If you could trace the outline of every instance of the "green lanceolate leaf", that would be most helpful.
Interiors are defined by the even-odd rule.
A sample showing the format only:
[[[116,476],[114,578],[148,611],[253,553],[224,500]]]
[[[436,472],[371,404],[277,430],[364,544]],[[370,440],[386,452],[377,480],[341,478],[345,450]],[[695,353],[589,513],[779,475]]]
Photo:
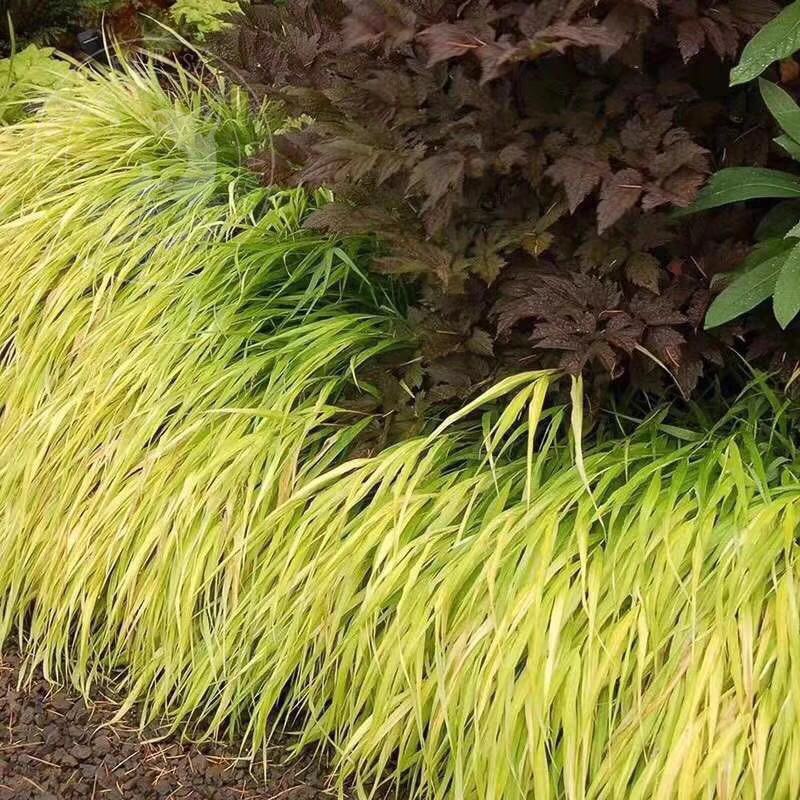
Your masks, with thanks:
[[[782,135],[775,138],[773,141],[783,149],[793,159],[800,161],[800,144],[787,135]]]
[[[794,246],[795,242],[786,240],[793,238],[787,234],[787,238],[782,238],[778,237],[761,242],[755,246],[749,255],[739,267],[737,271],[741,273],[747,272],[767,260],[777,256],[786,255],[790,249]]]
[[[720,292],[734,283],[741,276],[757,267],[762,263],[777,256],[785,256],[794,245],[791,233],[784,235],[783,231],[768,239],[759,241],[740,265],[734,271],[714,275],[712,281],[712,288],[718,288]]]
[[[785,251],[778,255],[768,258],[736,279],[714,300],[706,315],[705,328],[709,329],[724,324],[753,309],[773,294],[780,271],[786,259]]]
[[[764,215],[755,231],[755,239],[759,242],[765,242],[770,239],[779,238],[790,235],[790,231],[794,229],[800,219],[800,202],[788,200],[777,204]]]
[[[700,193],[692,206],[680,215],[715,208],[736,202],[759,198],[789,198],[800,197],[800,178],[781,171],[760,168],[734,167],[719,171],[714,175],[709,183]]]
[[[761,79],[759,85],[762,97],[769,110],[784,132],[795,142],[800,142],[800,108],[786,91],[774,83]]]
[[[778,275],[774,291],[773,306],[775,317],[782,328],[786,328],[800,310],[800,245],[796,245],[789,253],[784,262]]]
[[[759,76],[769,64],[792,54],[800,48],[800,0],[796,0],[761,29],[745,47],[739,64],[731,72],[731,86],[745,83]]]

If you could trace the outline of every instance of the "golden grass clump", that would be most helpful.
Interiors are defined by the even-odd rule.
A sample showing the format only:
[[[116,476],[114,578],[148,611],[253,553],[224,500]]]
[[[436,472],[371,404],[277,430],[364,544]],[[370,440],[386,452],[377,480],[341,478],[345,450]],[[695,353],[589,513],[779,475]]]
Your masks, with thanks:
[[[445,800],[664,800],[800,797],[800,575],[796,537],[800,489],[793,423],[799,413],[760,381],[713,424],[666,422],[663,411],[621,436],[580,447],[581,414],[546,402],[554,373],[514,375],[435,429],[364,458],[352,454],[366,421],[336,406],[366,360],[403,342],[396,313],[380,307],[355,266],[353,247],[296,233],[308,200],[302,194],[264,189],[240,166],[241,155],[270,136],[239,94],[216,95],[179,77],[167,91],[153,71],[82,77],[68,92],[51,92],[35,117],[0,130],[0,594],[0,641],[18,635],[31,663],[87,692],[99,677],[113,679],[129,703],[140,702],[145,720],[158,717],[209,735],[238,734],[255,751],[279,728],[292,728],[300,745],[332,747],[341,781],[351,779],[363,795],[394,780],[404,796]]]

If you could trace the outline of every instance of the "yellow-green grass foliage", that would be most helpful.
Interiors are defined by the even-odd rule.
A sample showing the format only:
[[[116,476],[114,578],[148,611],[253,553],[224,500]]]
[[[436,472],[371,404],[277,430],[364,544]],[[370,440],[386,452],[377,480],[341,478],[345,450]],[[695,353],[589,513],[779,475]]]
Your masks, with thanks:
[[[301,194],[261,188],[240,164],[251,146],[269,138],[239,94],[218,95],[179,77],[165,90],[154,73],[131,71],[96,78],[86,73],[67,91],[52,93],[36,116],[0,131],[0,642],[16,636],[33,665],[88,692],[99,678],[112,680],[129,705],[138,701],[144,716],[210,735],[239,734],[250,752],[260,750],[276,730],[289,726],[299,742],[330,748],[340,777],[367,794],[387,780],[401,783],[401,796],[461,800],[796,798],[800,795],[800,571],[797,564],[798,458],[792,433],[798,412],[762,384],[752,389],[715,424],[667,425],[658,413],[629,434],[580,449],[581,413],[549,404],[550,372],[511,377],[441,427],[370,456],[355,457],[351,448],[367,422],[335,407],[344,389],[357,390],[361,363],[400,342],[395,314],[380,309],[353,262],[355,249],[295,232],[307,201]]]

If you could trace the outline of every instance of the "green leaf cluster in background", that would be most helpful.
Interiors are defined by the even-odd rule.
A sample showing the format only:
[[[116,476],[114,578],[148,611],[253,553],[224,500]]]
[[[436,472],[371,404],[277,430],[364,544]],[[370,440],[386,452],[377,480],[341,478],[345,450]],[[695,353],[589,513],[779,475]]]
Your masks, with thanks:
[[[239,3],[235,0],[177,0],[171,9],[172,16],[179,25],[190,28],[195,39],[202,41],[209,34],[218,33],[231,25],[229,18],[240,11]]]
[[[55,51],[51,48],[41,48],[32,44],[9,58],[0,60],[0,124],[10,124],[18,121],[24,117],[41,92],[55,87],[70,80],[70,67],[67,61],[53,57]]]
[[[706,210],[745,200],[770,198],[783,199],[762,221],[757,233],[758,243],[734,278],[713,302],[707,314],[705,324],[707,328],[716,327],[744,314],[771,297],[775,318],[784,329],[800,311],[800,204],[791,201],[800,197],[800,176],[771,169],[736,167],[722,170],[715,175],[693,204],[692,211]],[[784,133],[774,140],[794,159],[800,160],[800,108],[784,89],[766,80],[759,80],[763,100]],[[770,52],[781,52],[773,47]]]

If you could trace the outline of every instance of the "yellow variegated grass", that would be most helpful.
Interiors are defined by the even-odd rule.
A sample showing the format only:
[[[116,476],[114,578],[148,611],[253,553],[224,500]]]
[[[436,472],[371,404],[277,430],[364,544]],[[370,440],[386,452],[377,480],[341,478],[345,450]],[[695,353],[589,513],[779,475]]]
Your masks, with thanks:
[[[545,402],[553,373],[516,375],[434,430],[362,459],[349,454],[365,422],[335,409],[337,399],[364,360],[397,342],[393,316],[374,309],[347,251],[293,232],[305,204],[300,194],[266,192],[232,158],[263,136],[235,99],[215,104],[197,87],[166,95],[151,75],[96,78],[51,99],[38,119],[0,132],[0,403],[0,641],[17,631],[31,662],[87,691],[98,676],[112,677],[129,703],[140,702],[145,716],[213,735],[239,732],[251,751],[263,746],[277,726],[293,725],[300,746],[314,742],[333,749],[339,776],[365,794],[392,780],[406,797],[492,799],[797,798],[800,794],[800,576],[797,564],[798,462],[792,431],[796,411],[759,384],[714,425],[673,427],[657,414],[629,435],[579,448],[580,414]]]

